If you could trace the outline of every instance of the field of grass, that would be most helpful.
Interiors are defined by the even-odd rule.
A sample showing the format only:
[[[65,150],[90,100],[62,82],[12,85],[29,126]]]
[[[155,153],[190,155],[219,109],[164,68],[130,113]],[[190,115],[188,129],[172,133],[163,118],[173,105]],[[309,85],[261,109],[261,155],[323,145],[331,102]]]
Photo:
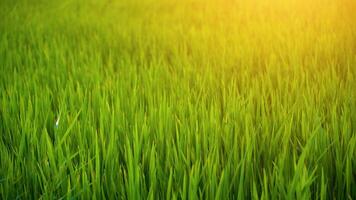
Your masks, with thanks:
[[[352,0],[151,0],[18,0],[0,0],[0,199],[248,199],[356,199],[356,2]]]

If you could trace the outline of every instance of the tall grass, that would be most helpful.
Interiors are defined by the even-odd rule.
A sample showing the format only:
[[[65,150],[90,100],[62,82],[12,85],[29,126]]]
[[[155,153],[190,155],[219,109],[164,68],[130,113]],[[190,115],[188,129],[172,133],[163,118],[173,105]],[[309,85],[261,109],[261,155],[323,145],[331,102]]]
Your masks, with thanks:
[[[19,1],[1,0],[0,8],[0,199],[77,199],[341,199],[356,199],[356,26],[355,3],[350,0],[317,0],[312,2],[295,0],[251,1],[186,0],[182,1],[158,0],[95,1],[69,0],[62,1],[26,0]]]

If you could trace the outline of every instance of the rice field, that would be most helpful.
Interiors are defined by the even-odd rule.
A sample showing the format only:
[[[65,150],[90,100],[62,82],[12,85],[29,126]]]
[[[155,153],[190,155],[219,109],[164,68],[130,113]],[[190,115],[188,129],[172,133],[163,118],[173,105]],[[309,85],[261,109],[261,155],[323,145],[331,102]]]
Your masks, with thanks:
[[[352,0],[167,0],[17,0],[0,0],[0,199],[223,199],[356,199],[356,2]]]

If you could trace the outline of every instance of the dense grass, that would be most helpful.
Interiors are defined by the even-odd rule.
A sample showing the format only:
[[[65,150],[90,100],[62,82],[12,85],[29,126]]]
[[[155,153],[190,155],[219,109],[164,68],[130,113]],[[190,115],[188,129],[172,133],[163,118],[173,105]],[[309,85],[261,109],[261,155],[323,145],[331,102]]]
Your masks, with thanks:
[[[353,0],[276,0],[270,1],[194,0],[96,1],[73,0],[59,1],[22,1],[0,0],[0,199],[114,198],[121,199],[260,199],[356,199],[356,6]]]

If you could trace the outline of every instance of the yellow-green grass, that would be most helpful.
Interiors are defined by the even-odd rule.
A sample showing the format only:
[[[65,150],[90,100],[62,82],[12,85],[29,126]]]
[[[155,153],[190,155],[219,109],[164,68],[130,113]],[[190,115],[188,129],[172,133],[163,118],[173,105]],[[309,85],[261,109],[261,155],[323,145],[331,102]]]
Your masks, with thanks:
[[[0,199],[74,199],[321,199],[356,199],[356,3],[352,0],[203,0],[102,0],[55,0],[51,1],[39,0],[0,0]]]

